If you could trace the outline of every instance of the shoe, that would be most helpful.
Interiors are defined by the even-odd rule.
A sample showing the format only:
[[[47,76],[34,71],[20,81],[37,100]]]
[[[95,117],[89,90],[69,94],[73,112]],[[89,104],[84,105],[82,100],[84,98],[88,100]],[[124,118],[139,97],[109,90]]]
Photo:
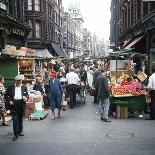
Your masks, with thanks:
[[[17,135],[21,136],[24,136],[24,133],[20,133]]]
[[[101,120],[107,122],[111,122],[111,120],[107,119],[105,119],[101,117]]]
[[[54,120],[55,118],[55,116],[51,116],[53,117],[50,119]]]
[[[10,125],[3,122],[2,125],[3,126],[10,126]]]
[[[111,120],[107,119],[102,120],[106,122],[111,122]]]
[[[12,141],[16,141],[18,138],[17,134],[16,136],[15,134]]]

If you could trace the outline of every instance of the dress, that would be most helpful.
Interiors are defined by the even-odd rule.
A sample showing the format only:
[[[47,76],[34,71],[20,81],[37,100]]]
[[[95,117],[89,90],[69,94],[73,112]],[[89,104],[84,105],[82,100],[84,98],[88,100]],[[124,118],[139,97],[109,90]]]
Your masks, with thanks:
[[[3,85],[1,83],[0,85],[0,116],[6,113],[5,102],[4,97],[5,89]]]

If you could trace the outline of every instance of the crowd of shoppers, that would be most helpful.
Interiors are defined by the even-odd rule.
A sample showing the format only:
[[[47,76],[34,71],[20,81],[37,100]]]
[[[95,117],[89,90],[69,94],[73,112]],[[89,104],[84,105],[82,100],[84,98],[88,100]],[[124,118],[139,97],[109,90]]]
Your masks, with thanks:
[[[64,98],[70,98],[69,104],[69,108],[72,109],[76,107],[76,95],[82,82],[85,84],[85,88],[87,88],[90,90],[94,90],[94,103],[99,104],[99,109],[100,119],[105,122],[112,122],[109,118],[109,114],[110,100],[109,102],[110,94],[108,84],[107,69],[100,65],[91,65],[87,66],[84,64],[81,65],[77,64],[73,64],[60,67],[56,67],[57,71],[54,70],[54,67],[48,74],[47,70],[43,80],[43,78],[39,76],[36,76],[36,82],[33,87],[33,90],[38,91],[44,96],[44,105],[50,107],[52,112],[52,121],[56,118],[61,118],[61,113],[62,105]],[[19,136],[24,136],[23,129],[23,117],[24,113],[25,105],[29,97],[28,91],[26,86],[22,82],[24,76],[20,75],[15,77],[15,83],[11,84],[5,91],[4,84],[4,78],[0,75],[0,116],[2,119],[2,126],[8,126],[5,120],[6,107],[9,107],[12,116],[13,124],[13,130],[14,134],[13,141],[17,140]],[[150,93],[152,105],[151,106],[150,118],[152,121],[155,117],[155,67],[153,67],[153,73],[150,77],[148,86]],[[58,111],[57,116],[55,112],[56,108]]]

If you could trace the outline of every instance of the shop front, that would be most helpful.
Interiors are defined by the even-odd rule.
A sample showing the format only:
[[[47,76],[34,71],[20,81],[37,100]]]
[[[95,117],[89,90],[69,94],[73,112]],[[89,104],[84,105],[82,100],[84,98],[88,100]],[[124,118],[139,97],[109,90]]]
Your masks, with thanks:
[[[10,16],[5,13],[2,16],[0,13],[0,50],[4,49],[5,45],[13,45],[17,47],[19,49],[21,47],[25,46],[26,44],[26,38],[31,30],[31,28],[24,24],[17,21],[17,20]]]

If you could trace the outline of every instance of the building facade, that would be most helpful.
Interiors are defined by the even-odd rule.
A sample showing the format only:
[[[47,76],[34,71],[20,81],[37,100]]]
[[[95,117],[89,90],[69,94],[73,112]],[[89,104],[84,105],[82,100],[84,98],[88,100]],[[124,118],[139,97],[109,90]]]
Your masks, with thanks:
[[[115,50],[119,49],[123,49],[134,48],[137,53],[147,54],[148,56],[147,60],[151,68],[152,64],[154,63],[155,39],[155,2],[151,1],[135,0],[119,0],[121,1],[116,0],[112,0],[111,5],[111,28],[110,43],[112,48],[112,45]]]
[[[4,49],[5,47],[5,45],[12,45],[16,47],[18,49],[23,46],[26,46],[26,38],[31,30],[26,24],[25,17],[24,19],[24,14],[23,1],[21,0],[14,0],[10,1],[6,0],[1,0],[0,3],[0,50]]]
[[[41,0],[25,0],[25,5],[24,5],[27,11],[26,12],[26,17],[28,25],[33,29],[29,35],[27,42],[27,46],[34,49],[48,49],[49,52],[54,56],[63,57],[67,57],[62,48],[63,42],[63,24],[62,19],[63,15],[62,0],[49,0],[45,1]]]
[[[76,52],[75,54],[74,52],[74,57],[79,57],[83,55],[83,49],[84,51],[83,45],[84,47],[83,38],[83,26],[84,20],[80,11],[80,4],[76,3],[72,3],[69,8],[68,11],[69,14],[74,20],[78,25],[76,33],[77,39],[76,37],[77,42],[76,40],[76,45],[78,49]]]
[[[70,16],[68,12],[65,12],[64,14],[63,21],[64,31],[63,29],[64,35],[63,34],[64,38],[63,46],[66,51],[66,52],[69,56],[69,58],[73,58],[76,57],[76,53],[78,52],[78,36],[79,26],[77,22]]]

